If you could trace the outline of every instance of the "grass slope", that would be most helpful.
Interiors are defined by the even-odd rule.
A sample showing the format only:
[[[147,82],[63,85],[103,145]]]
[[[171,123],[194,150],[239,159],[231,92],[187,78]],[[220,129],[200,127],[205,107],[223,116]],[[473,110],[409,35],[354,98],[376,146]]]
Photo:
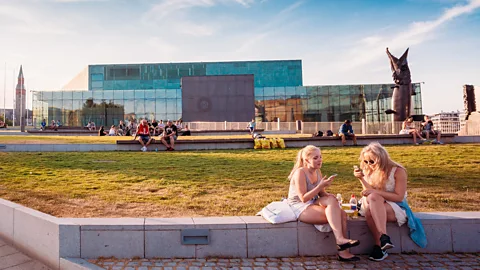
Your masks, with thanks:
[[[253,215],[269,202],[287,196],[289,183],[286,178],[291,170],[298,149],[269,150],[199,151],[171,152],[122,152],[14,153],[0,152],[0,197],[10,200],[59,217],[161,217]],[[480,211],[478,200],[480,193],[480,145],[470,144],[455,145],[398,146],[386,147],[392,157],[408,169],[408,194],[409,202],[414,211]],[[329,175],[338,172],[338,176],[328,192],[341,193],[345,199],[352,193],[360,195],[361,185],[352,175],[352,165],[358,164],[358,156],[362,147],[324,147],[322,151],[324,159],[322,173]]]

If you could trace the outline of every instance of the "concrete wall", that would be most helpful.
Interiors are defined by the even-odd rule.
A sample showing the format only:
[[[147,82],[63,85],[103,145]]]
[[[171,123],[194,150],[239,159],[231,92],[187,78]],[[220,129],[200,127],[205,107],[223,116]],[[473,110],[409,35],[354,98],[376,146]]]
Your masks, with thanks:
[[[27,144],[0,144],[0,152],[78,152],[101,151],[140,151],[141,145],[136,143],[119,144]],[[181,141],[176,141],[175,149],[179,151],[188,150],[210,150],[233,149],[253,149],[253,140],[249,139],[232,139],[228,140],[203,140]],[[320,139],[312,138],[286,138],[285,143],[287,148],[303,147],[309,144],[321,147],[328,146],[341,146],[341,139],[334,137]],[[391,145],[412,144],[412,139],[402,135],[374,136],[358,136],[358,145],[366,145],[373,141],[377,141],[384,145]],[[446,143],[480,143],[480,136],[457,136],[453,137],[447,137],[442,140]],[[166,148],[157,139],[156,143],[152,144],[148,147],[148,151],[162,151]],[[275,138],[275,135],[266,135],[270,138]],[[347,141],[347,145],[351,145],[353,141]]]
[[[8,243],[13,245],[26,254],[44,263],[54,269],[60,269],[60,257],[80,257],[80,226],[69,222],[62,222],[57,218],[23,206],[0,199],[0,237]]]
[[[231,257],[239,258],[315,256],[336,254],[335,241],[332,233],[319,232],[312,225],[299,222],[272,225],[259,216],[224,217],[166,218],[58,218],[0,199],[0,237],[28,255],[43,262],[53,269],[71,269],[62,265],[72,265],[74,257],[87,259],[103,257],[130,258],[186,258]],[[393,253],[416,251],[426,253],[467,252],[480,252],[480,212],[434,212],[430,213],[417,213],[425,228],[429,244],[424,250],[413,243],[408,235],[408,229],[405,225],[401,227],[389,224],[387,229],[396,247],[388,252]],[[372,237],[363,218],[348,221],[349,234],[352,239],[360,239],[361,245],[352,249],[355,254],[367,254],[373,245]]]

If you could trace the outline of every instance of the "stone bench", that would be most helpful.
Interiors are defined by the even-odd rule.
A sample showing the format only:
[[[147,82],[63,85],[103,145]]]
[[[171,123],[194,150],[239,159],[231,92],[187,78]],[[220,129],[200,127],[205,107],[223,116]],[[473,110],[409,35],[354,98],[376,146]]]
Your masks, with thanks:
[[[292,222],[273,225],[258,216],[161,218],[57,218],[5,200],[0,199],[0,238],[32,257],[41,261],[54,269],[59,269],[63,258],[78,258],[89,259],[103,257],[130,258],[205,258],[209,257],[230,258],[278,257],[318,256],[336,254],[334,234],[320,232],[312,225],[299,222]],[[412,252],[431,253],[466,252],[480,252],[480,212],[432,212],[415,214],[422,220],[429,244],[425,249],[420,248],[411,241],[406,225],[399,227],[394,224],[388,224],[387,230],[395,246],[389,253]],[[373,240],[364,219],[348,220],[349,238],[361,240],[360,246],[351,249],[354,254],[367,254],[373,245]]]
[[[232,149],[253,149],[254,144],[253,139],[249,138],[219,139],[194,139],[182,140],[181,137],[175,142],[175,150],[209,150]],[[332,136],[330,137],[284,138],[284,141],[287,147],[303,147],[309,144],[312,144],[318,146],[341,146],[341,138],[337,136]],[[409,135],[396,135],[358,135],[357,142],[360,145],[366,145],[373,141],[377,141],[384,145],[399,144],[413,144],[412,137]],[[138,151],[140,144],[137,140],[117,140],[116,143],[118,147],[118,150],[131,151]],[[149,150],[157,149],[160,150],[165,150],[165,148],[158,137],[155,137],[155,141],[149,146]],[[456,136],[456,134],[444,134],[441,139],[446,143],[451,143]],[[268,138],[274,138],[279,136],[273,135],[264,135]],[[352,141],[347,141],[347,145],[351,145]]]

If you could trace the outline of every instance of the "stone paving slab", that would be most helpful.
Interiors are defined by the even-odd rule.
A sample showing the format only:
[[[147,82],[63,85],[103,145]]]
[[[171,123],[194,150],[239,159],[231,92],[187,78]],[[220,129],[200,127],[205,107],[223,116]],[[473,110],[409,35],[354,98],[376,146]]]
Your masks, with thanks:
[[[205,270],[225,269],[240,270],[247,270],[306,269],[421,269],[425,270],[430,269],[480,269],[480,253],[451,253],[449,254],[392,254],[383,261],[379,262],[370,261],[366,255],[361,255],[361,261],[353,263],[338,262],[335,256],[304,257],[290,258],[258,258],[224,259],[220,258],[198,259],[156,259],[120,260],[112,258],[108,259],[103,259],[89,260],[89,262],[109,270],[176,270],[186,269]]]
[[[23,254],[14,248],[8,245],[0,239],[0,270],[48,270],[50,269],[43,264],[34,260]]]

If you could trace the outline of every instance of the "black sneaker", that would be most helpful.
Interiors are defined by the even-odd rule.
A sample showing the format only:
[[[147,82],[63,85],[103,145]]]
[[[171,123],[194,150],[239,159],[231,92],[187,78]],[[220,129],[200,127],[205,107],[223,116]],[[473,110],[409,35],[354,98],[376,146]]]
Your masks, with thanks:
[[[389,236],[385,234],[382,234],[380,238],[381,248],[383,250],[385,250],[396,247],[392,244],[392,243]]]
[[[388,253],[380,248],[380,246],[376,245],[375,245],[372,251],[369,256],[369,259],[375,261],[381,261],[388,257]]]

